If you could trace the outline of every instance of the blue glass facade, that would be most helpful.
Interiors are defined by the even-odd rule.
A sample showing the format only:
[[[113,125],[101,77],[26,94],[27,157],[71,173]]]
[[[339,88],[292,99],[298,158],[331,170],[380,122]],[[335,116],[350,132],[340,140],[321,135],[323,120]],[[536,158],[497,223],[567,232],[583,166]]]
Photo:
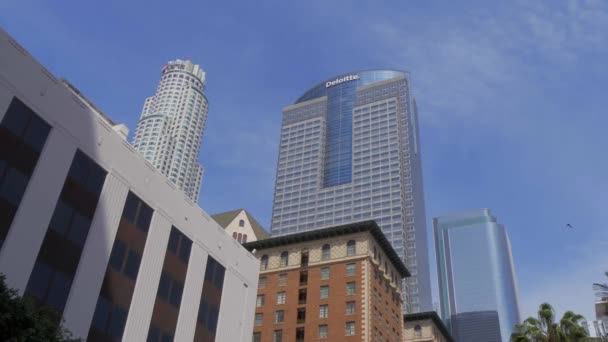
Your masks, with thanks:
[[[516,281],[509,240],[504,227],[497,222],[488,209],[435,218],[434,223],[442,317],[454,334],[461,333],[467,336],[453,336],[459,342],[474,342],[484,340],[490,333],[487,328],[491,326],[500,331],[494,332],[494,336],[502,335],[502,342],[508,342],[514,326],[520,321]],[[477,331],[484,336],[475,336],[476,332],[469,329],[461,329],[457,327],[478,325],[489,317],[489,313],[496,313],[499,324],[483,324],[486,328],[484,332]]]
[[[402,71],[388,70],[370,70],[340,75],[328,80],[314,87],[297,100],[295,104],[327,96],[326,142],[323,181],[323,186],[328,187],[351,183],[352,179],[352,119],[353,109],[356,97],[356,89],[366,85],[404,75]],[[342,81],[333,85],[332,81]],[[349,76],[354,79],[348,80]]]

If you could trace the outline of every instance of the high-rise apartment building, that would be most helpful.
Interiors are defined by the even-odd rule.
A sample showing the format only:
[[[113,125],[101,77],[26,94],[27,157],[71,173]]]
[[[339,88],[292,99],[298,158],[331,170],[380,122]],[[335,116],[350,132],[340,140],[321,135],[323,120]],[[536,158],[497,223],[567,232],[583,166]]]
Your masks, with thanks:
[[[63,316],[64,324],[77,338],[91,342],[130,341],[251,341],[259,262],[196,204],[189,200],[127,143],[121,127],[116,125],[71,86],[57,79],[33,58],[27,51],[0,29],[0,273],[6,274],[7,285],[38,303],[55,309]]]
[[[257,295],[253,337],[254,342],[282,342],[293,341],[298,342],[322,340],[331,341],[402,341],[403,325],[401,279],[409,275],[407,269],[375,222],[367,221],[270,238],[244,244],[245,248],[251,250],[260,261],[260,275]]]
[[[376,221],[400,258],[405,261],[412,274],[408,279],[404,299],[406,312],[432,311],[427,241],[427,236],[416,103],[411,93],[409,76],[406,72],[391,70],[368,70],[349,73],[330,78],[307,91],[294,104],[284,108],[271,225],[272,235],[283,235],[365,220]]]
[[[204,94],[205,86],[205,73],[199,66],[185,60],[175,60],[168,63],[163,67],[160,80],[155,95],[146,99],[143,108],[132,143],[135,148],[154,166],[164,174],[191,199],[196,202],[199,194],[204,170],[198,159],[204,129],[207,117],[208,103]]]
[[[508,342],[515,325],[520,322],[519,304],[515,273],[509,238],[503,225],[499,224],[488,208],[433,218],[435,237],[437,266],[439,281],[440,301],[442,318],[450,329],[455,340],[461,342]]]

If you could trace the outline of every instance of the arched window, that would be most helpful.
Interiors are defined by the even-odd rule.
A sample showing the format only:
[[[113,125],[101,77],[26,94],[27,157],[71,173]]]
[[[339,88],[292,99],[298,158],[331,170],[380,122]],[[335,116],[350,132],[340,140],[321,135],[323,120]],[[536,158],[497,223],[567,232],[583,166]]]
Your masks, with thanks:
[[[247,241],[247,234],[243,234],[242,241],[242,243],[246,243]]]
[[[236,239],[240,242],[242,242],[242,234],[240,233],[238,233],[238,238]]]
[[[322,247],[322,260],[329,260],[331,255],[331,248],[329,244],[324,244]]]
[[[237,239],[237,233],[235,232],[234,231],[232,235],[235,240]]]
[[[349,240],[347,243],[347,256],[354,256],[356,253],[356,242],[353,240]]]
[[[239,220],[239,227],[244,227],[244,220],[240,219],[242,220]]]
[[[283,267],[287,266],[288,264],[288,253],[289,252],[285,251],[281,253],[280,258],[280,266]]]
[[[421,337],[422,335],[422,330],[420,325],[415,325],[414,330],[414,336],[417,337]]]
[[[263,270],[267,270],[268,266],[268,255],[263,255],[261,258],[260,269]]]
[[[301,252],[301,267],[307,267],[308,265],[309,258],[309,254],[308,249],[303,249]]]

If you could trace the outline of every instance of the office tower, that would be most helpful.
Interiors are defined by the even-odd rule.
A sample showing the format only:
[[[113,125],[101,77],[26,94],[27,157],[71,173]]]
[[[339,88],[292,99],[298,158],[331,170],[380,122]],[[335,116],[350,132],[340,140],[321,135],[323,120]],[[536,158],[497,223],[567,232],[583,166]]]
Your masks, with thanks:
[[[226,233],[232,236],[236,240],[241,243],[250,242],[268,238],[270,236],[266,231],[253,217],[249,212],[244,209],[239,209],[216,214],[211,216],[217,223],[225,229]]]
[[[515,325],[520,322],[519,304],[515,273],[509,239],[506,231],[487,208],[438,217],[433,219],[435,237],[437,266],[439,280],[440,302],[442,317],[450,329],[455,340],[461,342],[494,341],[508,342]]]
[[[141,153],[145,158],[179,188],[187,194],[193,201],[197,202],[203,175],[203,167],[198,161],[199,153],[208,110],[208,103],[204,94],[205,86],[205,73],[199,66],[185,60],[175,60],[168,63],[163,67],[160,80],[155,95],[146,99],[143,108],[132,143],[135,149]]]
[[[427,237],[416,104],[411,94],[409,75],[405,72],[392,70],[371,70],[353,72],[330,78],[307,91],[294,104],[284,108],[271,225],[271,235],[283,235],[365,220],[376,221],[397,253],[405,261],[413,276],[408,279],[404,299],[406,312],[432,311],[427,242]]]
[[[244,244],[260,261],[260,267],[253,337],[253,342],[272,341],[313,341],[319,339],[330,341],[402,341],[403,324],[401,292],[401,279],[410,275],[405,266],[375,222],[366,221],[281,236]]]
[[[189,200],[125,141],[120,126],[114,124],[71,86],[55,78],[23,48],[0,29],[0,171],[0,272],[6,275],[7,285],[39,303],[51,306],[62,314],[65,327],[83,341],[251,341],[259,263],[251,254],[233,239],[197,205]]]

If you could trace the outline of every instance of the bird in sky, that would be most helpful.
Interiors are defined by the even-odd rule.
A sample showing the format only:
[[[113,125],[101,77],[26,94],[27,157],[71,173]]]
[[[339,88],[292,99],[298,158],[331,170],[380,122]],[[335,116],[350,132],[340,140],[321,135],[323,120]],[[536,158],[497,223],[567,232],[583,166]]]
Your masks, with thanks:
[[[566,224],[566,227],[572,229],[573,228],[571,224],[567,223],[569,224]]]

